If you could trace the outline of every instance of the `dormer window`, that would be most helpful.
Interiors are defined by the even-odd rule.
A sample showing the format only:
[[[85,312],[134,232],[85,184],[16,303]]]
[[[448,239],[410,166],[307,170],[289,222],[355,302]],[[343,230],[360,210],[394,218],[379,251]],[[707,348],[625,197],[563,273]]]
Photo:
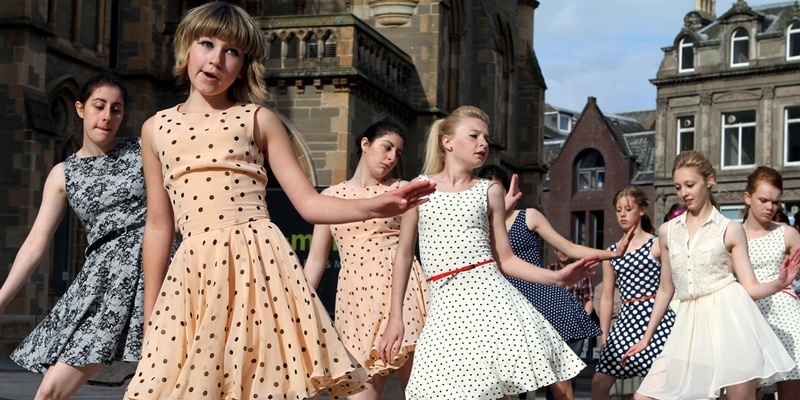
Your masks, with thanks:
[[[730,66],[733,67],[740,67],[749,65],[749,37],[746,29],[742,28],[737,28],[731,36],[730,55],[731,53]]]
[[[786,50],[787,54],[787,60],[800,60],[800,22],[796,21],[789,26],[787,33],[787,46]]]
[[[559,131],[566,133],[570,133],[572,129],[572,116],[568,114],[560,113],[558,115],[558,127]]]
[[[679,45],[678,54],[679,62],[679,72],[683,73],[688,72],[694,71],[694,39],[690,36],[685,36],[680,40]]]

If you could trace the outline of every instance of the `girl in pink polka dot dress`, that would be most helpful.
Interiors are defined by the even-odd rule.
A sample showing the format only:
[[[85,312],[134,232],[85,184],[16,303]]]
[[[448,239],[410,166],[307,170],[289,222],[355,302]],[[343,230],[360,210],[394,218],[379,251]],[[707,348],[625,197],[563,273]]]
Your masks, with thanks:
[[[389,322],[380,344],[383,360],[389,360],[401,348],[404,329],[404,298],[418,233],[422,268],[429,286],[431,300],[427,319],[416,346],[413,369],[405,393],[408,400],[437,399],[460,399],[493,400],[512,394],[524,393],[575,377],[585,366],[550,324],[506,278],[503,274],[538,283],[563,286],[578,281],[600,262],[596,255],[578,261],[556,272],[536,267],[513,255],[505,223],[504,188],[488,180],[476,178],[471,172],[483,164],[488,153],[488,117],[481,109],[463,105],[432,126],[426,145],[426,157],[422,175],[415,180],[437,182],[437,191],[430,195],[430,201],[404,214],[401,224],[400,240],[394,264]]]
[[[145,332],[141,361],[125,396],[129,399],[301,399],[325,393],[334,399],[362,390],[366,372],[341,341],[319,299],[308,284],[294,252],[278,228],[270,221],[265,196],[267,162],[301,216],[315,223],[339,223],[396,215],[420,203],[420,197],[430,193],[433,186],[412,184],[372,199],[350,201],[319,195],[299,167],[286,132],[275,113],[248,102],[267,95],[262,81],[267,45],[263,32],[244,10],[227,2],[210,2],[189,11],[180,22],[175,35],[175,75],[191,87],[186,102],[153,115],[142,127],[143,163],[147,189],[148,211],[144,236]],[[168,256],[176,223],[184,240],[170,264]]]
[[[411,369],[414,348],[423,326],[427,310],[428,290],[419,263],[414,260],[404,300],[404,336],[401,350],[387,363],[382,360],[378,351],[379,342],[388,322],[393,261],[399,240],[401,217],[388,218],[333,225],[316,225],[305,271],[310,283],[316,288],[322,276],[333,236],[336,240],[341,260],[336,299],[335,326],[343,341],[354,356],[367,369],[370,379],[366,384],[368,389],[349,398],[353,400],[380,400],[388,374],[398,371],[402,385],[407,382]],[[408,182],[386,177],[397,164],[405,143],[404,129],[393,121],[379,121],[367,128],[357,141],[359,162],[351,179],[324,190],[323,194],[346,199],[374,197]]]

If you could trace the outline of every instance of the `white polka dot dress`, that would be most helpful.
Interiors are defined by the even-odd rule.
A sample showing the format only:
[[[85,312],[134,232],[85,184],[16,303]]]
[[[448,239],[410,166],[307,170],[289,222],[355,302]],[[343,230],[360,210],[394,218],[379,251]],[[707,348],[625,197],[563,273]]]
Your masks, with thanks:
[[[559,333],[565,341],[571,342],[600,335],[601,331],[597,325],[589,316],[579,301],[565,287],[544,285],[526,281],[511,277],[507,277],[510,283],[519,290]],[[526,222],[526,210],[520,210],[508,232],[512,251],[520,258],[539,267],[544,267],[542,261],[539,235],[534,231],[528,229]]]
[[[596,370],[601,373],[619,378],[645,377],[654,360],[661,352],[674,324],[676,314],[669,307],[648,346],[641,352],[629,358],[623,368],[619,361],[628,349],[643,337],[649,323],[655,301],[655,296],[660,283],[661,264],[652,258],[651,250],[656,237],[652,237],[637,249],[626,254],[621,258],[610,261],[615,274],[622,302],[617,322],[612,326],[607,338],[607,344],[602,350]],[[616,243],[609,248],[613,252],[616,248]]]
[[[253,136],[257,104],[240,104],[223,111],[206,114],[187,114],[179,111],[180,105],[155,115],[155,145],[161,161],[164,181],[183,240],[170,265],[145,332],[142,358],[126,392],[126,399],[286,399],[299,400],[327,393],[332,400],[363,390],[366,372],[352,356],[341,341],[322,303],[308,284],[294,251],[280,230],[270,221],[265,200],[267,180],[264,155]]]
[[[505,395],[527,392],[576,376],[585,366],[561,338],[559,334],[501,274],[495,261],[429,283],[431,299],[428,317],[417,345],[412,372],[405,394],[408,400],[433,399],[477,399],[494,400]],[[487,192],[490,182],[481,180],[469,189],[453,193],[437,191],[430,196],[430,201],[419,206],[419,244],[423,270],[427,278],[492,259]]]
[[[756,301],[757,306],[789,354],[797,363],[800,359],[800,301],[790,288],[770,296]],[[785,226],[779,224],[779,227],[761,238],[748,239],[748,247],[750,258],[757,280],[762,283],[772,281],[778,277],[780,270],[780,266],[786,255],[786,245],[784,239],[784,232]],[[793,380],[800,379],[800,371],[795,366],[784,379]]]
[[[412,357],[416,342],[422,330],[428,306],[428,287],[417,259],[413,261],[403,305],[404,338],[400,350],[388,364],[383,361],[378,350],[380,341],[387,326],[389,314],[393,264],[399,241],[401,217],[380,218],[344,224],[330,225],[331,232],[336,241],[341,261],[341,267],[338,277],[335,312],[335,325],[343,341],[351,352],[371,375],[386,375],[399,368]],[[328,190],[329,195],[345,199],[372,198],[399,187],[399,182],[386,181],[363,188],[350,188],[344,183],[332,186]]]

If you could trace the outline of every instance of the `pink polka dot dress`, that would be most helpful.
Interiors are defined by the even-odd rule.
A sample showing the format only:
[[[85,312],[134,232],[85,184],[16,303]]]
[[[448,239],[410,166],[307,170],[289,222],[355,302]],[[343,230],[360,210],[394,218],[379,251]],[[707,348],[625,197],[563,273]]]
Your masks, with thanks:
[[[427,279],[475,264],[481,265],[428,283],[431,296],[429,313],[414,355],[414,364],[406,392],[407,400],[449,399],[495,400],[506,395],[533,391],[540,387],[575,377],[585,366],[551,325],[505,277],[493,260],[488,209],[489,180],[480,180],[469,189],[458,192],[435,191],[428,202],[419,206],[419,245],[423,270]]]
[[[371,376],[376,374],[385,375],[401,367],[412,355],[427,314],[428,288],[418,261],[413,262],[403,305],[404,338],[400,351],[387,365],[381,358],[378,350],[380,341],[388,323],[393,264],[399,241],[400,216],[329,226],[337,244],[342,265],[339,273],[335,314],[335,325],[344,343],[361,364],[365,366]],[[346,199],[371,198],[397,188],[399,184],[392,182],[384,182],[364,188],[347,188],[344,183],[328,188],[329,195]]]
[[[264,167],[264,155],[255,142],[253,128],[258,104],[238,104],[225,111],[207,114],[186,114],[179,111],[179,106],[159,112],[155,117],[155,143],[162,165],[164,180],[183,240],[171,263],[146,330],[141,362],[126,392],[127,399],[301,399],[327,393],[330,398],[339,398],[361,390],[367,373],[345,348],[315,292],[309,287],[295,253],[279,229],[270,221],[265,198],[267,179]]]

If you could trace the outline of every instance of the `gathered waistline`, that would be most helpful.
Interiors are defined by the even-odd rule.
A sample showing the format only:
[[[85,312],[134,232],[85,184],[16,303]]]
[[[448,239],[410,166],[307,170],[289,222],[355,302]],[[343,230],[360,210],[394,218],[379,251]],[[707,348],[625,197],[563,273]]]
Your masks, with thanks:
[[[622,301],[623,306],[624,305],[646,300],[653,299],[656,297],[656,293],[651,295],[645,296],[637,298],[630,299]]]
[[[478,263],[473,264],[462,267],[432,276],[426,279],[427,282],[431,282],[436,281],[455,274],[473,269],[477,267],[492,263],[495,260],[491,259],[487,259]]]

